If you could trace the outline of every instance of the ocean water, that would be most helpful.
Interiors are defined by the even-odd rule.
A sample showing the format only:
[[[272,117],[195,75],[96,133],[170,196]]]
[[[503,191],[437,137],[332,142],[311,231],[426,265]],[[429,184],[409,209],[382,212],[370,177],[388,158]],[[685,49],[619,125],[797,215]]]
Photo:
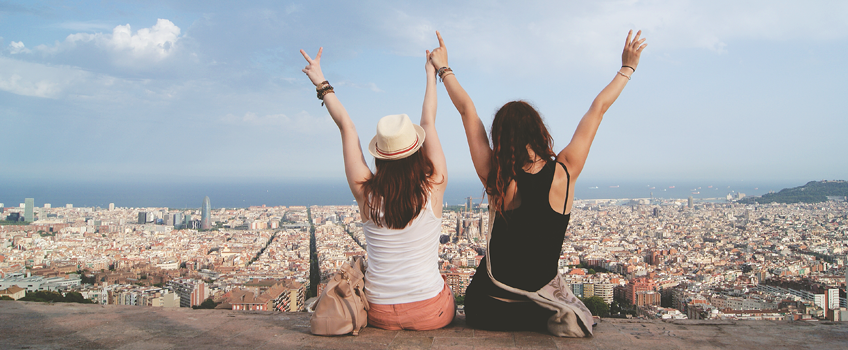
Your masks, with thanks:
[[[311,182],[307,181],[281,183],[239,183],[235,182],[205,183],[117,183],[91,182],[63,183],[31,182],[0,182],[0,203],[7,207],[16,207],[27,198],[34,198],[37,207],[42,207],[46,202],[57,208],[71,203],[76,207],[107,207],[110,202],[119,207],[150,207],[199,208],[205,195],[210,197],[213,208],[233,208],[260,205],[274,206],[311,205],[347,205],[355,203],[346,182],[342,181]],[[669,199],[693,197],[697,199],[724,198],[727,194],[744,193],[748,195],[759,195],[789,187],[801,186],[804,182],[760,182],[752,181],[724,182],[692,181],[634,182],[596,181],[580,179],[574,189],[575,199],[616,199],[656,197]],[[472,197],[475,203],[479,203],[483,195],[483,187],[477,180],[450,180],[445,196],[445,202],[451,205],[465,203],[465,198]]]
[[[705,200],[715,198],[725,198],[729,194],[743,193],[747,196],[760,196],[772,191],[777,192],[785,188],[801,186],[807,182],[775,181],[665,181],[620,182],[612,181],[591,181],[581,182],[579,179],[575,189],[575,199],[610,199],[643,198],[682,199],[690,197]]]

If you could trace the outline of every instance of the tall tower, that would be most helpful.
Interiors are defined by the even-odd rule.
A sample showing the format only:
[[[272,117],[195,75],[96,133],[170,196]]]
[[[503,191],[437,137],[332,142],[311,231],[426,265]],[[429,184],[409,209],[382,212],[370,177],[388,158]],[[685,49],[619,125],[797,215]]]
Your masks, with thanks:
[[[688,198],[688,208],[693,208],[693,198],[694,197],[690,196]]]
[[[454,243],[458,242],[461,238],[463,233],[462,230],[463,229],[462,224],[461,214],[457,214],[456,229],[456,235],[453,241]]]
[[[177,213],[173,214],[173,220],[174,228],[176,229],[180,229],[184,228],[184,221],[183,214],[181,213]]]
[[[201,230],[207,230],[212,228],[211,223],[211,216],[210,218],[211,210],[211,205],[209,197],[205,196],[202,203],[201,214]]]
[[[25,198],[25,221],[28,222],[33,222],[34,220],[34,198]]]

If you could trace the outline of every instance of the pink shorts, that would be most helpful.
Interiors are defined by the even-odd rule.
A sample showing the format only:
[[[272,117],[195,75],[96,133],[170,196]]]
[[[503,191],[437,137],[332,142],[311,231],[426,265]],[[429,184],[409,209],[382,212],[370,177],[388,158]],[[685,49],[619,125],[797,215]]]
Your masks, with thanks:
[[[444,327],[451,323],[455,315],[455,301],[450,289],[446,284],[442,290],[436,297],[421,301],[399,304],[370,304],[370,310],[368,310],[368,325],[388,330],[432,330]]]

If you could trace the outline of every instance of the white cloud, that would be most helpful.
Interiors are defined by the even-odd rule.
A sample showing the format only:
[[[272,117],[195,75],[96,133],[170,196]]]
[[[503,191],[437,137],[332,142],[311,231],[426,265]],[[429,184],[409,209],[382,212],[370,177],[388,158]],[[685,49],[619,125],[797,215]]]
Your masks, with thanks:
[[[77,84],[90,78],[90,73],[67,67],[52,67],[40,64],[25,62],[8,58],[0,57],[0,90],[20,95],[47,98],[58,98],[65,92],[68,87]]]
[[[9,46],[9,50],[11,54],[28,53],[32,51],[25,47],[25,46],[22,42],[18,41],[19,42],[12,41]]]
[[[19,75],[15,74],[11,74],[7,76],[0,75],[0,90],[2,90],[25,96],[44,97],[52,97],[59,93],[61,89],[57,85],[56,83],[45,80],[29,81],[24,79]]]
[[[138,29],[134,34],[129,24],[116,26],[111,34],[103,33],[79,33],[68,35],[63,42],[58,42],[53,46],[43,45],[36,46],[35,50],[46,55],[59,55],[80,49],[105,52],[111,56],[113,64],[120,66],[135,66],[158,62],[174,55],[179,48],[181,29],[167,19],[158,19],[154,27]]]
[[[184,85],[162,84],[146,79],[124,79],[101,73],[94,73],[77,67],[29,62],[13,58],[0,56],[0,90],[9,92],[18,95],[54,99],[64,99],[72,102],[103,107],[114,105],[124,106],[139,101],[165,103],[173,99],[172,95],[183,93],[186,88],[198,88],[188,81]]]

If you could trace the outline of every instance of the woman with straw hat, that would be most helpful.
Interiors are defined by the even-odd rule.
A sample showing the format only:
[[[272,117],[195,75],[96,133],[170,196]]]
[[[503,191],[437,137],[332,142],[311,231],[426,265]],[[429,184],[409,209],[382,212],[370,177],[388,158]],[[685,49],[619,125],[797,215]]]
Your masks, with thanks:
[[[316,87],[318,98],[322,100],[341,133],[346,177],[351,190],[359,206],[367,244],[368,264],[366,274],[366,296],[370,305],[367,324],[386,329],[430,330],[444,327],[453,320],[455,313],[454,297],[438,270],[438,242],[441,231],[442,200],[447,181],[447,171],[445,157],[436,132],[435,123],[437,101],[435,69],[428,59],[425,68],[427,79],[420,126],[412,123],[406,114],[384,116],[378,123],[376,135],[369,144],[369,153],[375,157],[375,173],[366,164],[354,124],[334,92],[333,87],[325,80],[320,65],[322,47],[313,60],[304,50],[299,51],[309,64],[302,70]]]

